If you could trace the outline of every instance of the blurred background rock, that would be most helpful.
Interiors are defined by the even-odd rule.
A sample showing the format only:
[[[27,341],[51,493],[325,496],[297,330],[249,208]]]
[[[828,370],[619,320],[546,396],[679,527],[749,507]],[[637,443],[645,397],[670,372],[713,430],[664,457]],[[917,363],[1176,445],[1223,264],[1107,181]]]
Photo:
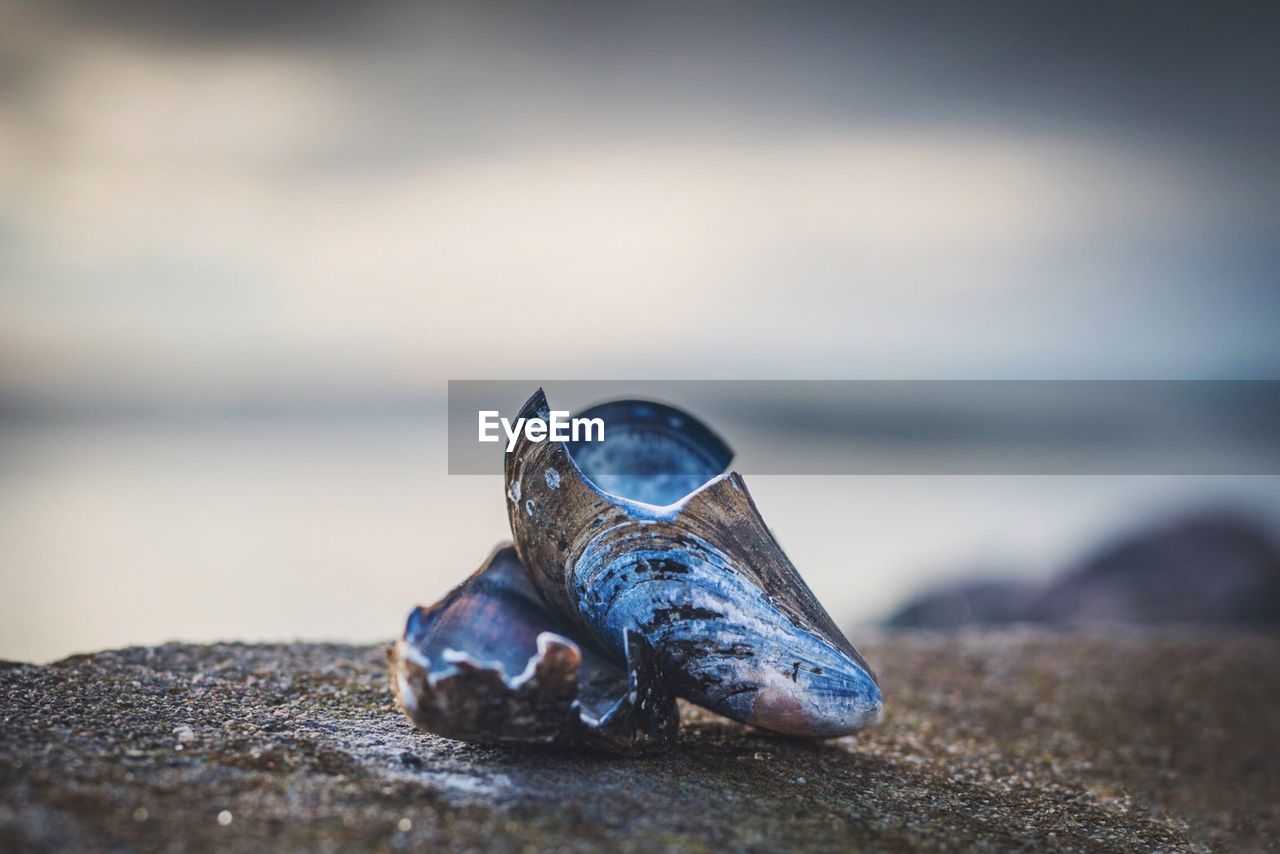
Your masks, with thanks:
[[[1105,545],[1079,563],[1041,584],[1009,580],[964,580],[912,600],[888,620],[891,627],[956,628],[967,625],[1006,625],[1016,623],[1044,623],[1078,625],[1159,624],[1178,623],[1208,625],[1270,626],[1280,622],[1280,554],[1265,527],[1248,517],[1224,511],[1195,514],[1146,527]]]

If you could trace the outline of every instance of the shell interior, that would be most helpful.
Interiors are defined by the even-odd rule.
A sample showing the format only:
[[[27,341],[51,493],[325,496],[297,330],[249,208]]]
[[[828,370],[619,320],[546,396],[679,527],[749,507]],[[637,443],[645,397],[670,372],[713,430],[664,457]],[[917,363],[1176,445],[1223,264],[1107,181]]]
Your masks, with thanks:
[[[564,444],[581,472],[602,491],[644,504],[663,506],[676,502],[726,470],[734,455],[725,441],[699,420],[674,407],[652,401],[622,400],[600,404],[580,413],[581,418],[601,418],[606,426],[603,441],[580,440]]]

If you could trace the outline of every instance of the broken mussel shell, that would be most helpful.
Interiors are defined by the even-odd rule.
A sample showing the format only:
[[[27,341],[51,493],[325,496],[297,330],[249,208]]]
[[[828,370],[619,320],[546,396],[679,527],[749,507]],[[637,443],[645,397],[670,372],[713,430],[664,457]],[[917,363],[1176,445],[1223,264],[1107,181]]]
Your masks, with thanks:
[[[605,435],[566,442],[520,435],[505,457],[505,488],[514,547],[499,547],[481,569],[432,607],[415,609],[391,654],[393,689],[405,714],[422,730],[467,741],[589,744],[624,754],[665,747],[678,730],[677,696],[735,720],[791,736],[828,737],[851,733],[879,719],[882,696],[874,673],[827,614],[774,539],[738,473],[726,472],[734,454],[723,440],[689,413],[652,401],[615,401],[580,414],[605,423]],[[550,408],[540,389],[520,411],[520,418],[549,420]]]
[[[725,473],[733,454],[719,437],[688,413],[649,401],[620,401],[587,410],[581,418],[603,417],[606,428],[604,441],[568,443],[520,436],[505,460],[508,513],[517,553],[548,606],[576,632],[623,663],[634,636],[644,637],[656,653],[663,673],[677,695],[733,719],[788,735],[826,737],[848,734],[880,719],[882,700],[875,674],[826,613],[771,534],[739,473]],[[540,389],[523,407],[519,417],[549,419],[548,402]]]
[[[393,688],[401,708],[418,728],[454,739],[481,742],[585,743],[620,753],[631,753],[664,746],[674,739],[679,723],[674,694],[660,675],[652,648],[642,636],[630,632],[624,640],[620,667],[587,644],[576,641],[568,625],[548,610],[514,551],[510,546],[498,548],[479,570],[433,607],[419,607],[410,615],[403,636],[390,652]]]

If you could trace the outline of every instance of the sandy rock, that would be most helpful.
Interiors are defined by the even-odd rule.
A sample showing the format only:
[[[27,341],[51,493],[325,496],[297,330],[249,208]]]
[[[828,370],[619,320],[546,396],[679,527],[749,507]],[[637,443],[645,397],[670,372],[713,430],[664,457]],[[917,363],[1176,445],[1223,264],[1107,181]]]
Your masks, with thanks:
[[[1104,633],[1005,632],[948,636],[897,633],[861,645],[882,676],[888,697],[885,723],[855,738],[815,743],[779,739],[688,708],[680,745],[668,754],[629,760],[583,751],[477,747],[419,733],[391,706],[382,648],[323,645],[170,645],[75,657],[50,666],[0,666],[0,850],[134,849],[323,850],[435,848],[697,850],[775,850],[779,847],[1082,848],[1165,850],[1274,845],[1280,840],[1280,724],[1273,710],[1280,693],[1280,639],[1260,634],[1110,631]]]

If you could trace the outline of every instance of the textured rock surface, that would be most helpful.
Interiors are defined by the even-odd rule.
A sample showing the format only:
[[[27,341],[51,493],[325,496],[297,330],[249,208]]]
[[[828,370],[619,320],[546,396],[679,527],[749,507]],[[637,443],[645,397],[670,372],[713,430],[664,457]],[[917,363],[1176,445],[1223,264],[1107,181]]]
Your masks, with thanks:
[[[890,634],[864,646],[886,685],[886,723],[856,739],[816,744],[783,740],[689,709],[679,747],[665,755],[631,760],[568,750],[507,750],[465,745],[418,733],[391,707],[382,648],[302,644],[273,646],[167,646],[76,657],[48,667],[9,665],[0,668],[0,848],[278,849],[599,847],[775,850],[776,846],[1085,847],[1164,849],[1276,845],[1280,831],[1280,672],[1280,639],[1269,635],[1164,631],[1057,634],[1040,631],[939,636]]]

